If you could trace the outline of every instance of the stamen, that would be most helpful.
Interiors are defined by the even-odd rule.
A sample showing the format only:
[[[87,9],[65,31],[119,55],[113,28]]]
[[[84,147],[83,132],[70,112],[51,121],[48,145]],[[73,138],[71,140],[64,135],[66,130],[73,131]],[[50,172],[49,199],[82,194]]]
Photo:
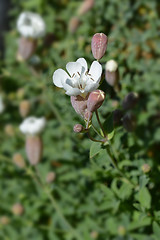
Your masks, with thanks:
[[[73,73],[72,78],[75,76],[75,73]]]
[[[81,73],[77,72],[79,75],[80,77],[80,74]]]

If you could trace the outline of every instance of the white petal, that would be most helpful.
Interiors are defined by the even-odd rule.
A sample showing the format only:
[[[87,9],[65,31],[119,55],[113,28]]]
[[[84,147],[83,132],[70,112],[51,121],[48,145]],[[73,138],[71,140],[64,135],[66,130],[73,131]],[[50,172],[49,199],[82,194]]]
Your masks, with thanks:
[[[83,68],[84,66],[85,72],[89,69],[88,68],[87,63],[85,59],[83,58],[79,58],[76,62],[80,63]]]
[[[53,82],[57,87],[62,88],[63,88],[63,85],[67,78],[69,78],[68,74],[62,69],[58,69],[54,72],[53,77]]]
[[[25,119],[20,126],[20,129],[22,133],[31,135],[35,135],[40,133],[44,128],[46,124],[46,121],[44,117],[40,118],[33,117],[29,117]]]
[[[100,63],[97,62],[99,61],[94,61],[91,65],[89,72],[89,74],[91,74],[93,79],[95,80],[93,81],[99,82],[100,80],[100,79],[102,72],[102,67]]]
[[[66,91],[66,94],[70,96],[74,96],[79,95],[80,91],[78,87],[77,89],[75,82],[74,84],[74,79],[71,79],[67,78],[65,82],[64,80],[63,87]]]
[[[67,62],[66,68],[72,78],[73,74],[76,74],[77,72],[81,73],[82,69],[82,67],[80,63],[76,62],[69,62],[68,64]]]
[[[99,87],[99,83],[95,82],[97,83],[93,82],[95,83],[91,83],[87,84],[84,90],[86,91],[84,92],[91,92],[95,90]]]
[[[67,95],[71,96],[75,96],[80,95],[81,91],[80,93],[80,89],[76,88],[70,88],[72,87],[68,88],[68,90],[66,92]]]

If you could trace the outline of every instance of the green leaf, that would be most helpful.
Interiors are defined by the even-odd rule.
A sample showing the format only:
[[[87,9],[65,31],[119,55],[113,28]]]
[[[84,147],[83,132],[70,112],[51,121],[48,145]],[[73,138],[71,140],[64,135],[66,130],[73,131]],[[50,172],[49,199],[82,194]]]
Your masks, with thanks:
[[[146,175],[142,175],[141,177],[140,175],[139,182],[140,188],[142,188],[146,186],[149,181],[149,179]]]
[[[105,121],[103,125],[104,130],[108,137],[108,140],[111,140],[113,138],[114,134],[113,118],[113,115],[111,112]]]
[[[143,188],[141,188],[138,195],[138,199],[142,207],[146,208],[144,209],[149,209],[151,206],[151,196],[147,188],[145,187]]]
[[[90,158],[92,158],[100,152],[102,144],[97,142],[93,142],[90,148]]]
[[[160,234],[160,227],[154,220],[153,225],[153,233],[155,234],[156,240],[159,240]]]
[[[141,227],[150,225],[151,221],[152,220],[148,217],[144,217],[146,218],[141,219],[131,222],[128,228],[129,231],[132,231],[136,229],[141,228]]]

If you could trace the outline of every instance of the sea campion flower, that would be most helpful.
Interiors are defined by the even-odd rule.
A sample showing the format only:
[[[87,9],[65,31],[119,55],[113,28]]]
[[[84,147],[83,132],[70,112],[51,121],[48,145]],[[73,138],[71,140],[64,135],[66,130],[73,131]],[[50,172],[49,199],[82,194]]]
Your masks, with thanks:
[[[41,132],[44,128],[46,124],[46,121],[44,117],[40,118],[33,117],[29,117],[25,119],[20,126],[20,129],[23,134],[30,135],[34,135],[32,136],[40,134]]]
[[[66,90],[66,94],[70,96],[75,96],[79,95],[85,98],[88,93],[98,88],[101,77],[102,72],[102,68],[101,64],[96,61],[94,61],[91,65],[89,72],[86,60],[84,58],[80,58],[75,62],[71,62],[67,63],[66,68],[69,74],[69,76],[64,70],[60,69],[56,70],[53,75],[53,82],[56,86],[60,88],[64,88]]]
[[[41,137],[39,135],[42,131],[44,128],[46,124],[46,122],[45,118],[42,117],[42,118],[29,117],[25,119],[20,126],[20,128],[21,132],[27,135],[25,144],[26,152],[28,159],[31,165],[36,165],[41,159],[42,158],[43,144]]]
[[[46,27],[45,23],[42,17],[38,14],[30,12],[22,12],[19,17],[17,21],[17,28],[20,33],[23,37],[36,39],[45,35]]]

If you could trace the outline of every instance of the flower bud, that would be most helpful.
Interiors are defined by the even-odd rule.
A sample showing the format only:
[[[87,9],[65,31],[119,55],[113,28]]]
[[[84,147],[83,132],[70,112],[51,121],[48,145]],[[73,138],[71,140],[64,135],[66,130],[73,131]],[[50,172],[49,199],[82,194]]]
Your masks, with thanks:
[[[100,59],[103,57],[106,51],[108,39],[106,35],[103,33],[96,33],[92,38],[91,45],[92,53],[95,59],[99,60]]]
[[[118,228],[118,232],[119,236],[124,236],[126,234],[126,230],[124,226],[119,226]]]
[[[75,126],[74,124],[73,130],[76,134],[77,133],[83,132],[84,128],[81,124],[76,124]]]
[[[127,113],[123,118],[123,125],[125,129],[129,132],[135,131],[134,130],[136,126],[136,120],[134,115],[130,113]]]
[[[75,33],[78,28],[80,24],[80,19],[77,17],[72,17],[69,23],[69,32],[73,33],[71,34]]]
[[[123,109],[126,110],[132,109],[136,104],[138,100],[138,94],[133,92],[131,92],[127,95],[126,96],[123,101],[122,104]]]
[[[53,172],[49,172],[46,177],[46,182],[49,183],[53,182],[55,180],[56,176],[57,175]]]
[[[28,100],[24,100],[20,102],[19,109],[20,115],[24,118],[27,116],[30,110],[30,102]]]
[[[37,40],[33,39],[35,40],[32,39],[21,37],[19,43],[18,51],[17,56],[17,60],[19,61],[23,61],[29,59],[34,53],[36,49],[37,45]]]
[[[16,95],[18,99],[22,99],[24,96],[25,92],[24,88],[19,88],[16,93]]]
[[[42,156],[43,146],[41,138],[38,136],[27,136],[26,141],[26,153],[29,161],[31,165],[35,165],[39,162],[40,162]]]
[[[71,96],[71,103],[73,108],[74,108],[77,113],[78,114],[82,116],[84,119],[84,115],[87,110],[87,105],[88,95],[84,98],[79,95],[77,96]]]
[[[151,168],[150,165],[146,164],[143,164],[141,168],[144,173],[146,173],[150,172]]]
[[[118,87],[119,77],[118,65],[116,61],[114,60],[110,60],[106,63],[105,68],[105,78],[108,84],[113,87]]]
[[[102,104],[105,98],[105,93],[101,90],[96,90],[92,92],[91,92],[88,98],[87,105],[87,107],[88,111],[93,112],[97,110]]]
[[[10,220],[9,217],[5,216],[1,216],[0,219],[0,224],[5,225],[9,224]]]
[[[98,233],[97,231],[92,231],[90,234],[91,238],[93,239],[97,239],[99,234]]]
[[[94,0],[84,0],[79,9],[78,12],[79,15],[82,15],[88,12],[94,5]]]
[[[19,203],[15,203],[17,204],[14,204],[12,208],[12,212],[14,215],[21,216],[23,214],[24,210],[23,206]]]
[[[5,133],[9,136],[14,136],[15,132],[13,126],[10,124],[5,125],[5,129],[4,127]]]
[[[26,164],[25,165],[25,161],[21,154],[17,153],[16,152],[13,156],[13,160],[14,164],[20,168],[25,168]]]
[[[113,111],[113,120],[114,126],[118,126],[121,125],[122,121],[123,114],[121,110],[117,109]]]

